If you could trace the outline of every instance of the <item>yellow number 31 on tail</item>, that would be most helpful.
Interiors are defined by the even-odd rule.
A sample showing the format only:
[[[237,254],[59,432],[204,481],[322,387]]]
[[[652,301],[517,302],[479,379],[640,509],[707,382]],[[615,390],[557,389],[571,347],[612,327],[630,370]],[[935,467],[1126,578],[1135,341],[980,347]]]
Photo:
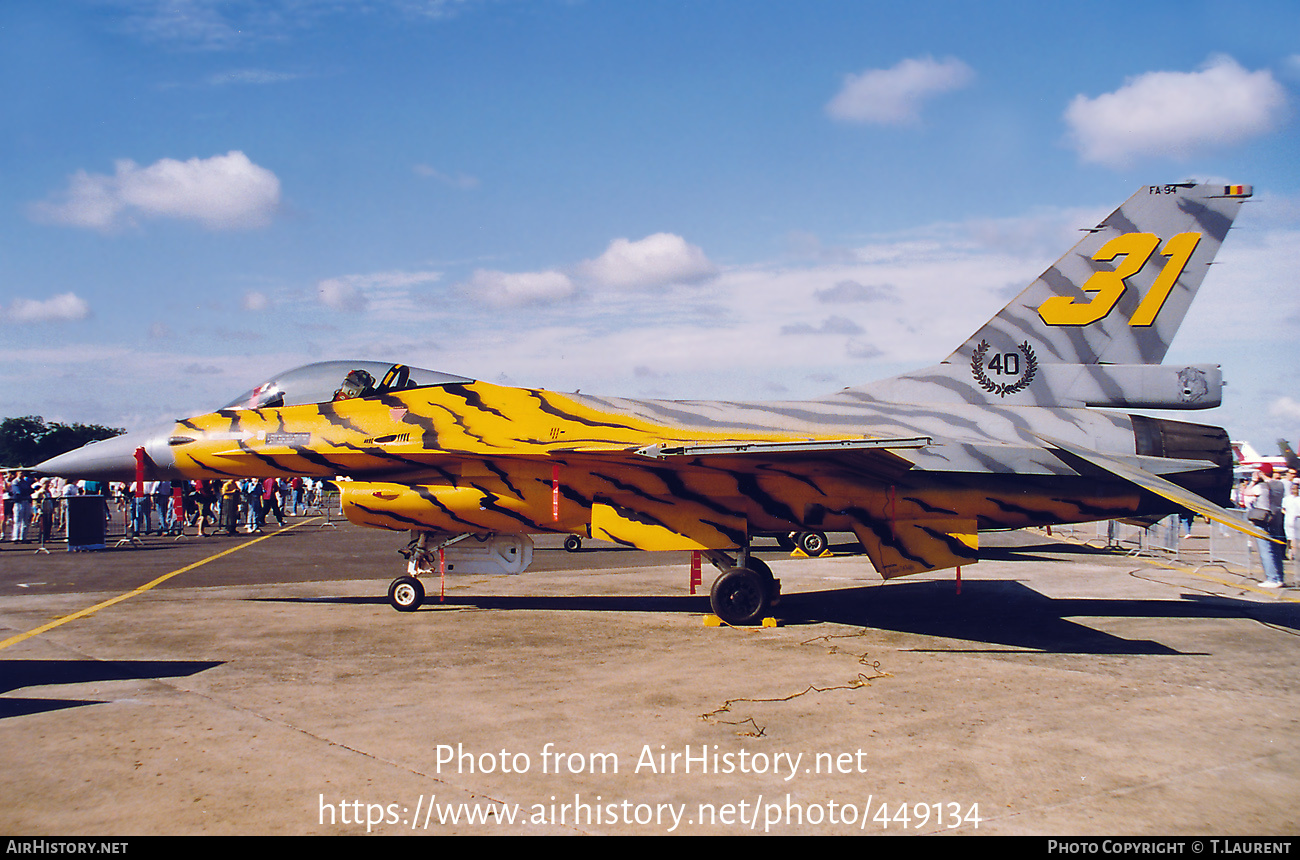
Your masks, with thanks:
[[[1126,280],[1142,270],[1161,242],[1154,233],[1126,233],[1106,242],[1091,258],[1099,262],[1110,262],[1119,257],[1125,258],[1113,269],[1095,272],[1081,288],[1086,293],[1094,293],[1090,301],[1082,303],[1070,296],[1052,296],[1039,306],[1038,313],[1047,325],[1074,326],[1088,325],[1104,318],[1111,312],[1127,288]],[[1173,236],[1159,252],[1168,259],[1146,295],[1130,318],[1129,324],[1133,326],[1148,326],[1153,323],[1201,239],[1201,233],[1187,232]]]

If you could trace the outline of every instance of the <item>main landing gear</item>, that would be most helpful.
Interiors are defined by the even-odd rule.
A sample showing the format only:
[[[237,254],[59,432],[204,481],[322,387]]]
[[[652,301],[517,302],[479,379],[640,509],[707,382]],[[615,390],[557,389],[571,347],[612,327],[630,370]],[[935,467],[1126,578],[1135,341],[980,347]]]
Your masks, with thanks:
[[[747,547],[742,549],[736,561],[720,551],[707,551],[703,554],[721,573],[713,583],[710,593],[710,602],[714,613],[724,622],[733,626],[746,626],[759,623],[780,600],[780,583],[766,563],[750,555]]]
[[[828,546],[827,536],[824,532],[816,531],[805,531],[801,532],[792,532],[787,535],[781,535],[777,537],[778,546],[787,551],[793,551],[796,547],[804,552],[808,556],[814,558],[821,556],[826,550]]]
[[[745,626],[759,623],[780,600],[780,583],[766,563],[751,555],[747,545],[733,558],[722,551],[710,550],[702,554],[721,572],[711,587],[710,602],[714,613],[728,625]],[[492,536],[482,537],[469,534],[452,535],[421,532],[400,552],[408,561],[407,574],[392,580],[387,595],[390,605],[399,612],[413,612],[420,608],[425,599],[425,589],[419,577],[439,571],[439,551],[470,537],[475,537],[489,548],[493,548]],[[512,570],[504,568],[496,572],[521,572],[526,566],[525,562]],[[530,557],[532,544],[528,541],[524,555]],[[463,555],[462,548],[456,551]]]

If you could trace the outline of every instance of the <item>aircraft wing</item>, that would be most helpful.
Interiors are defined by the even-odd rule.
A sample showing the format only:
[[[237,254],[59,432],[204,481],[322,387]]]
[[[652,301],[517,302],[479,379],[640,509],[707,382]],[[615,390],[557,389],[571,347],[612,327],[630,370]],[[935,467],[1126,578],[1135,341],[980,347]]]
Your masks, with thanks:
[[[775,441],[745,441],[657,444],[634,450],[635,456],[668,464],[722,470],[734,474],[779,475],[816,488],[819,473],[870,483],[879,489],[877,501],[892,512],[875,516],[867,507],[850,505],[856,518],[852,528],[878,572],[886,578],[977,561],[977,519],[935,505],[922,513],[909,508],[910,494],[903,494],[904,514],[895,516],[892,484],[915,466],[916,454],[935,445],[932,436]],[[642,548],[669,549],[705,549],[730,546],[747,529],[745,521],[705,505],[701,510],[682,498],[666,505],[647,504],[645,499],[628,499],[628,506],[595,504],[592,513],[592,536]],[[782,502],[771,497],[768,503],[779,506]],[[745,484],[754,493],[758,484]]]
[[[821,454],[851,450],[884,450],[926,447],[932,443],[931,437],[915,437],[871,439],[857,438],[829,440],[724,443],[720,444],[687,444],[668,446],[654,445],[639,449],[637,453],[647,456],[660,457],[683,457],[721,455],[746,455]]]
[[[1102,470],[1119,477],[1214,521],[1256,538],[1272,539],[1268,534],[1240,516],[1135,464],[1116,457],[1079,447],[1060,440],[1040,435],[1039,437],[1052,446],[1085,461]]]
[[[852,438],[794,441],[766,441],[660,444],[643,447],[634,452],[641,457],[670,461],[690,461],[697,464],[735,464],[740,466],[759,462],[777,467],[812,461],[830,461],[837,471],[853,471],[863,476],[886,481],[894,480],[914,466],[914,462],[900,452],[927,448],[935,444],[930,436],[893,438]]]

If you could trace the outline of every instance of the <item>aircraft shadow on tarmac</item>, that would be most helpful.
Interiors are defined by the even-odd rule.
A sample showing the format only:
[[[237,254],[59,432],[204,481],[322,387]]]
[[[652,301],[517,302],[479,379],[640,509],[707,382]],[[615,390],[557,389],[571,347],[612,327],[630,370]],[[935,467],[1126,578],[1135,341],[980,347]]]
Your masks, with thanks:
[[[1156,641],[1127,639],[1087,626],[1086,618],[1209,619],[1249,619],[1300,631],[1300,613],[1293,607],[1198,595],[1183,595],[1181,600],[1050,598],[1015,580],[964,581],[959,595],[952,581],[895,583],[884,587],[791,595],[780,609],[803,618],[985,644],[988,648],[968,648],[937,645],[913,650],[974,651],[1028,650],[1067,654],[1124,655],[1171,655],[1186,654]]]
[[[1021,650],[1067,654],[1120,655],[1174,655],[1187,654],[1155,641],[1126,639],[1073,620],[1090,617],[1248,619],[1300,632],[1300,607],[1188,594],[1181,600],[1049,598],[1015,580],[978,580],[964,582],[959,595],[952,580],[893,583],[868,587],[785,594],[774,613],[787,626],[826,622],[983,644],[984,648],[934,646],[932,650],[1013,653]],[[454,595],[440,603],[436,594],[429,594],[422,612],[468,608],[513,611],[593,611],[602,612],[709,613],[708,596],[554,596]],[[260,598],[256,600],[387,605],[387,599],[379,597]],[[920,642],[915,650],[931,650]]]
[[[84,660],[0,660],[0,694],[28,687],[89,683],[125,680],[140,680],[190,676],[219,665],[221,661],[106,661]],[[0,719],[95,704],[103,704],[101,700],[18,698],[0,696]]]

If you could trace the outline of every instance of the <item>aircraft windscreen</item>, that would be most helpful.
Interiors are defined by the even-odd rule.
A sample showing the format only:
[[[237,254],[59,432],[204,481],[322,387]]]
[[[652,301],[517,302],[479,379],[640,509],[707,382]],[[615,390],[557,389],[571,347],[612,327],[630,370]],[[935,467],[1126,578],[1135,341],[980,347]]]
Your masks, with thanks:
[[[456,382],[460,383],[473,381],[464,377],[398,364],[370,361],[332,361],[312,364],[287,371],[242,394],[221,409],[248,409],[320,403],[400,390]]]

